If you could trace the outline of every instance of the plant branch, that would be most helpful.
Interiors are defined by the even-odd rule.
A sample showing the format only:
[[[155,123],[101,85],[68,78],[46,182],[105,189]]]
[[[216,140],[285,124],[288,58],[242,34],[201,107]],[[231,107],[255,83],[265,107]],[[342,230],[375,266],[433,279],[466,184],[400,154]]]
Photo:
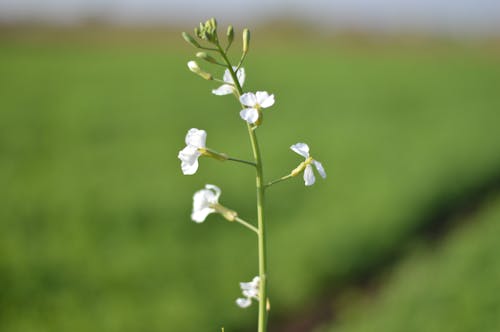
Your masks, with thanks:
[[[259,235],[259,230],[254,226],[242,219],[238,217],[235,217],[235,221],[236,221],[249,229],[253,231],[258,235]]]

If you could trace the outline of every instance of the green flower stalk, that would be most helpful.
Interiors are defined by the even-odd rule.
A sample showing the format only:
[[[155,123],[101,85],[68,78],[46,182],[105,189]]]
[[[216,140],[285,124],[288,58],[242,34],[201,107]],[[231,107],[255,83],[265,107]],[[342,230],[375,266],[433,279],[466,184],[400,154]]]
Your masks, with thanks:
[[[315,181],[312,165],[314,165],[322,177],[327,177],[322,164],[312,158],[309,154],[309,147],[304,143],[298,143],[291,146],[292,150],[306,159],[289,174],[265,184],[264,177],[264,169],[256,131],[263,123],[263,109],[273,106],[275,102],[274,94],[270,94],[266,91],[244,92],[243,87],[246,75],[245,70],[242,66],[250,46],[250,33],[248,29],[243,29],[243,47],[239,62],[235,67],[229,59],[228,53],[234,38],[234,30],[232,26],[228,26],[226,34],[227,40],[225,47],[220,43],[217,33],[217,21],[212,18],[195,29],[195,35],[199,40],[186,33],[182,34],[183,38],[194,47],[208,52],[197,52],[196,57],[215,65],[224,66],[225,70],[222,80],[215,79],[212,74],[201,69],[195,61],[187,62],[190,70],[204,79],[223,83],[211,92],[216,96],[233,95],[239,103],[240,109],[239,116],[245,122],[251,145],[253,160],[248,161],[232,157],[227,154],[218,152],[206,147],[206,140],[207,134],[205,130],[191,128],[186,135],[186,147],[179,152],[178,157],[181,161],[181,169],[184,175],[191,175],[195,174],[199,166],[198,158],[207,157],[221,161],[231,161],[254,167],[256,180],[256,199],[257,221],[255,225],[241,218],[235,210],[227,208],[219,203],[221,189],[214,185],[206,185],[204,189],[197,191],[193,197],[193,211],[191,215],[192,220],[198,223],[203,222],[211,214],[219,214],[228,221],[238,223],[255,233],[257,237],[258,263],[258,274],[249,282],[239,283],[244,297],[236,299],[236,304],[242,308],[246,308],[252,304],[252,300],[258,301],[258,332],[267,332],[268,311],[270,307],[268,295],[268,280],[266,238],[266,224],[264,220],[265,202],[265,190],[275,184],[297,176],[303,172],[306,186],[312,185]]]

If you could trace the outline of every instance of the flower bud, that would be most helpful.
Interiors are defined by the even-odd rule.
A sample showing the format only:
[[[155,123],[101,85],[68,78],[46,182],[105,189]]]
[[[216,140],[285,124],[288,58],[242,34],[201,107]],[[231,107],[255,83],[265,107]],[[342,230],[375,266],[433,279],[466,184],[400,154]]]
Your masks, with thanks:
[[[199,73],[201,70],[201,69],[195,61],[189,61],[187,65],[188,65],[188,67],[191,71],[195,73]]]
[[[234,31],[232,26],[230,24],[227,29],[227,36],[228,44],[231,45],[234,39]]]
[[[249,49],[250,37],[250,32],[246,27],[243,31],[243,53],[247,53]]]
[[[204,52],[198,52],[197,54],[196,52],[196,57],[197,57],[211,63],[217,64],[218,63],[216,59]]]
[[[215,31],[217,28],[217,23],[216,19],[212,17],[208,22],[209,22],[211,29],[213,29]]]
[[[188,65],[189,70],[198,75],[206,80],[213,80],[213,76],[211,74],[204,71],[203,71],[195,61],[189,61],[187,65]]]
[[[190,35],[185,32],[182,32],[182,36],[185,41],[193,46],[193,47],[198,48],[200,47],[199,43]]]

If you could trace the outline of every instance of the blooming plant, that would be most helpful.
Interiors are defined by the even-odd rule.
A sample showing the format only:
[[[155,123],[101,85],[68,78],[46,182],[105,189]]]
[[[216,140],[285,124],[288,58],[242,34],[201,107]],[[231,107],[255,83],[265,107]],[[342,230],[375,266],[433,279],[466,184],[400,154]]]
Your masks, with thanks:
[[[265,91],[249,92],[244,93],[242,88],[245,81],[245,70],[242,66],[249,50],[250,40],[250,33],[248,29],[243,30],[243,47],[241,56],[237,65],[233,65],[229,59],[228,52],[234,40],[234,31],[232,25],[227,28],[225,47],[220,42],[217,30],[218,26],[216,20],[212,18],[193,30],[196,38],[186,33],[182,34],[184,39],[195,48],[202,51],[196,53],[196,57],[215,65],[221,66],[225,68],[222,80],[216,78],[210,73],[204,70],[194,61],[188,61],[188,69],[204,79],[223,83],[217,88],[212,90],[213,94],[218,96],[231,95],[235,96],[240,105],[239,115],[246,125],[250,140],[253,156],[253,161],[238,159],[206,147],[207,131],[193,128],[188,131],[185,140],[187,146],[179,152],[178,157],[181,161],[181,169],[184,175],[195,174],[199,166],[198,159],[203,156],[213,158],[220,161],[231,161],[248,165],[254,168],[256,172],[257,210],[257,221],[256,225],[239,217],[236,211],[230,209],[219,203],[221,189],[215,185],[207,184],[204,189],[197,191],[193,197],[193,210],[191,216],[192,220],[198,223],[203,222],[209,215],[214,213],[219,214],[229,221],[237,222],[257,234],[258,262],[258,274],[249,282],[241,282],[240,286],[243,297],[236,299],[236,304],[242,308],[247,308],[252,304],[252,300],[257,301],[259,306],[258,321],[258,332],[265,332],[267,328],[267,319],[270,303],[267,295],[268,285],[268,278],[266,258],[266,237],[264,217],[264,196],[266,189],[277,183],[291,178],[303,173],[305,185],[309,186],[315,184],[315,179],[312,164],[322,177],[326,179],[326,173],[321,163],[310,156],[308,144],[302,143],[297,143],[291,146],[292,150],[306,159],[288,174],[280,178],[266,183],[263,176],[263,165],[256,132],[263,122],[262,109],[272,107],[276,101],[274,95]]]

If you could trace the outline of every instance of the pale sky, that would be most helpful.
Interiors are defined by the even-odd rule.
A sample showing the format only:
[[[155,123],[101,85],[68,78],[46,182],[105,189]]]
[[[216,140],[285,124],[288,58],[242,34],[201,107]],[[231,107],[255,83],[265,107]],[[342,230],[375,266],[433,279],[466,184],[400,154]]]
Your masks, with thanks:
[[[242,25],[255,24],[275,18],[297,18],[309,22],[333,26],[391,30],[408,29],[457,33],[483,33],[500,35],[500,0],[266,0],[250,0],[244,1],[232,0],[117,0],[0,0],[0,21],[11,21],[35,19],[60,23],[70,23],[86,17],[97,17],[119,23],[152,24],[193,24],[215,15],[223,23],[238,22]]]

